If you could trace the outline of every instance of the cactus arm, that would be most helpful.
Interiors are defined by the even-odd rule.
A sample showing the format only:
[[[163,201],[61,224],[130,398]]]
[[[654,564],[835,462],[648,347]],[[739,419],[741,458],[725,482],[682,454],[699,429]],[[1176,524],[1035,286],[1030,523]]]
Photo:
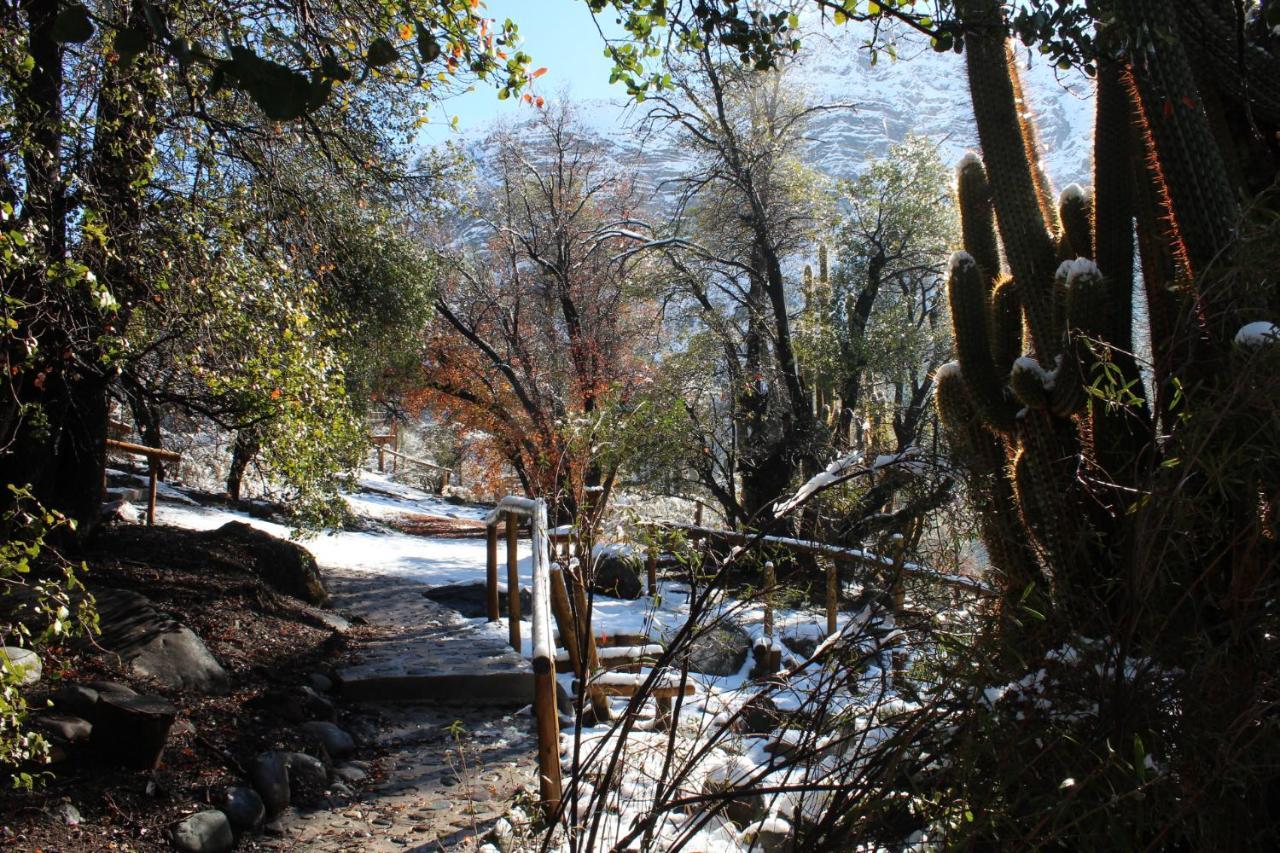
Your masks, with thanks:
[[[1012,429],[1016,406],[1005,397],[1003,377],[992,362],[987,332],[987,300],[982,272],[972,256],[964,252],[957,252],[952,256],[948,290],[957,356],[976,408],[994,428],[1004,431]]]
[[[1019,112],[1007,42],[1003,34],[1000,5],[996,0],[963,0],[957,5],[965,30],[964,45],[975,118],[1006,260],[1020,285],[1033,345],[1043,357],[1058,353],[1062,340],[1053,325],[1051,287],[1057,258],[1042,200],[1042,187],[1037,177],[1033,152],[1028,152],[1023,120]]]
[[[1222,157],[1214,139],[1185,51],[1180,40],[1160,41],[1158,48],[1150,41],[1129,46],[1134,77],[1169,192],[1178,235],[1194,273],[1199,275],[1231,242],[1239,212]],[[1169,8],[1160,0],[1119,0],[1116,7],[1129,33],[1159,34]]]

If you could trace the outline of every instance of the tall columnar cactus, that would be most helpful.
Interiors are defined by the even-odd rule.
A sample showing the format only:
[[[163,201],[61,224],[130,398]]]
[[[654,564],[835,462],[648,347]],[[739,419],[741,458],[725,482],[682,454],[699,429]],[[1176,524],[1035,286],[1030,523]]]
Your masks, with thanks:
[[[937,404],[952,444],[973,477],[981,528],[993,564],[1005,578],[1006,601],[1023,601],[1028,584],[1036,584],[1068,621],[1078,624],[1107,619],[1131,562],[1140,486],[1156,477],[1165,449],[1155,438],[1155,416],[1171,429],[1169,390],[1205,374],[1203,351],[1228,351],[1229,295],[1205,292],[1204,278],[1230,246],[1240,208],[1195,85],[1190,61],[1179,45],[1130,52],[1133,61],[1102,61],[1098,80],[1094,192],[1072,185],[1052,204],[1018,77],[1002,30],[998,0],[959,0],[967,67],[982,154],[965,156],[956,174],[965,250],[952,257],[949,296],[958,361],[937,376]],[[1151,318],[1157,397],[1155,412],[1127,392],[1141,388],[1133,350],[1134,221]],[[1114,26],[1131,33],[1160,32],[1161,19],[1175,13],[1157,0],[1116,0]],[[1249,52],[1252,63],[1226,81],[1236,84],[1272,60]],[[1197,55],[1217,56],[1222,50],[1205,47]]]

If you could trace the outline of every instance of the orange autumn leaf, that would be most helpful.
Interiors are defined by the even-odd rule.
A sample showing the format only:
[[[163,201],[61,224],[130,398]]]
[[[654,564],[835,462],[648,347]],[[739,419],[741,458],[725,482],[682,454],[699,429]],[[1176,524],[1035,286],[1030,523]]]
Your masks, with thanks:
[[[405,23],[400,25],[398,29],[398,33],[401,40],[409,40],[413,34],[413,29],[409,24]]]
[[[530,79],[536,79],[544,75],[548,71],[548,67],[541,67],[533,71],[530,75]]]

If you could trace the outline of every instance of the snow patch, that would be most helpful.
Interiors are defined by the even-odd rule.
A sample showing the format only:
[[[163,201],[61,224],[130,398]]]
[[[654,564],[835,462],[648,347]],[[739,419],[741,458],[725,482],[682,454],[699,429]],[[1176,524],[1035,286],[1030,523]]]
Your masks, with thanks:
[[[949,270],[953,275],[959,270],[977,264],[972,255],[964,251],[957,251],[952,254],[949,263]]]
[[[1267,321],[1255,321],[1242,326],[1237,332],[1234,339],[1235,345],[1254,348],[1270,343],[1280,342],[1280,327]]]

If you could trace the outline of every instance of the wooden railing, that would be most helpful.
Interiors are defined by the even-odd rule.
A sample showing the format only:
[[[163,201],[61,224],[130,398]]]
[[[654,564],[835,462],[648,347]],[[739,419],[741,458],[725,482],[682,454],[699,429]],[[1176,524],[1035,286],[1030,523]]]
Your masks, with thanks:
[[[147,520],[148,527],[154,525],[157,495],[159,468],[159,461],[181,462],[181,455],[175,452],[109,438],[106,441],[106,447],[111,450],[147,458],[149,466],[149,474]]]
[[[708,528],[697,525],[673,524],[653,524],[652,530],[679,531],[689,536],[741,547],[770,547],[827,558],[825,605],[828,637],[837,631],[839,599],[839,573],[841,565],[854,564],[874,567],[904,576],[917,577],[982,595],[992,595],[994,590],[980,581],[969,577],[949,574],[912,562],[876,554],[860,549],[794,538]],[[648,562],[650,591],[654,585],[656,551],[651,548]],[[765,595],[766,619],[772,623],[771,595]]]
[[[497,571],[497,525],[505,520],[508,552],[508,596],[512,644],[519,650],[519,582],[516,552],[516,526],[520,517],[529,518],[532,550],[532,584],[531,613],[532,666],[534,675],[534,715],[536,720],[541,803],[549,815],[559,808],[562,790],[555,662],[556,653],[552,621],[550,582],[551,562],[547,531],[546,506],[544,500],[510,496],[502,499],[486,518],[488,548],[487,595],[490,620],[496,622],[498,607]]]

